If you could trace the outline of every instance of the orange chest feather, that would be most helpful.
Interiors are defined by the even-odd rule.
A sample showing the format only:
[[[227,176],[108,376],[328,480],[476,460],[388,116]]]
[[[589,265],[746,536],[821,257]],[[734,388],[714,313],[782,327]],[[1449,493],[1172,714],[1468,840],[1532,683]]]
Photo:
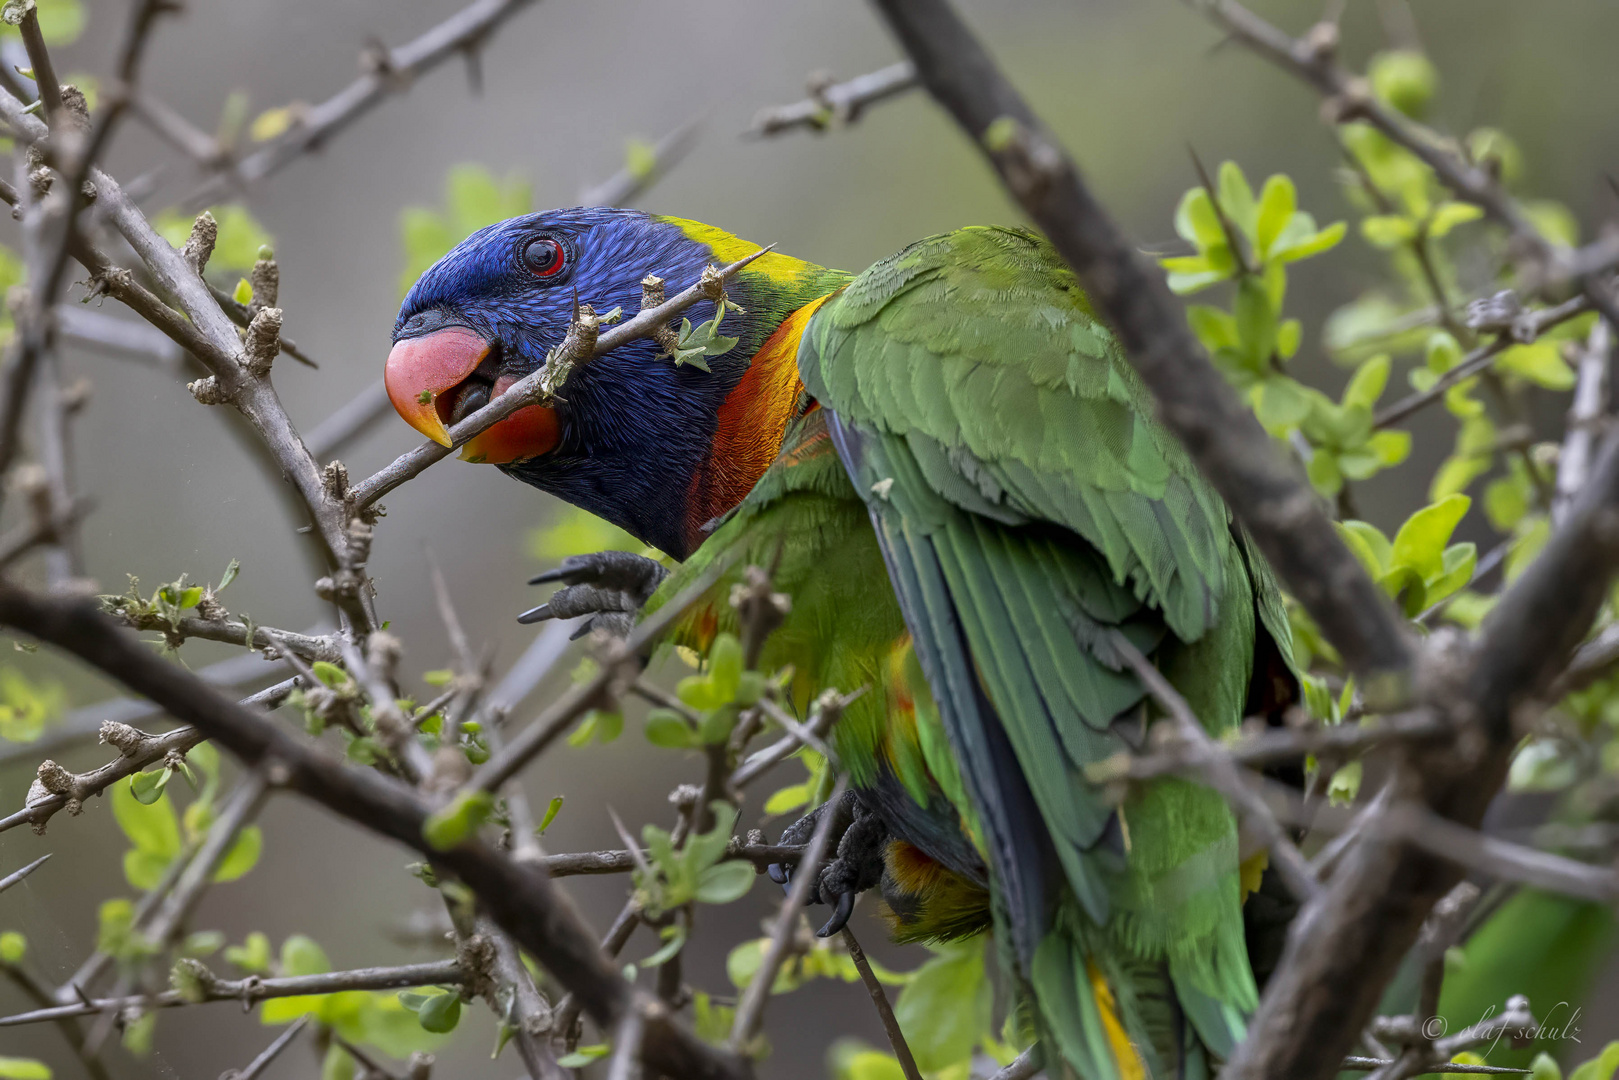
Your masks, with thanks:
[[[799,343],[812,314],[830,297],[822,297],[789,314],[756,352],[745,375],[723,402],[717,414],[709,464],[692,479],[690,525],[694,530],[740,503],[777,456],[787,424],[792,420],[802,388],[796,362]]]

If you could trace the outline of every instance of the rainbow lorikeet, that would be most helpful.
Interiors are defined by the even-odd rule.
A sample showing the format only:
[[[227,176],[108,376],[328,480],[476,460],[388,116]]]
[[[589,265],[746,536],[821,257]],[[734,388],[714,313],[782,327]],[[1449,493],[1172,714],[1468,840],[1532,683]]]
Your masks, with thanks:
[[[945,939],[995,927],[997,944],[1036,1026],[1076,1074],[1095,1078],[1208,1074],[1241,1035],[1258,996],[1245,945],[1236,822],[1218,794],[1184,779],[1155,779],[1118,798],[1087,779],[1086,767],[1141,744],[1154,708],[1118,653],[1120,635],[1155,662],[1217,736],[1291,691],[1289,630],[1276,585],[1186,453],[1155,420],[1149,395],[1067,268],[1044,239],[1017,228],[969,228],[923,240],[855,276],[771,252],[744,269],[728,287],[737,304],[719,328],[738,344],[700,366],[675,363],[650,341],[635,341],[572,372],[552,406],[529,406],[473,441],[462,452],[608,519],[682,563],[647,605],[650,611],[724,558],[733,569],[680,626],[681,639],[698,647],[737,621],[725,597],[744,564],[773,565],[775,587],[792,595],[791,615],[767,643],[765,666],[795,665],[800,708],[821,687],[870,688],[838,722],[833,744],[856,792],[833,812],[843,830],[836,857],[815,883],[840,926],[857,890],[881,886],[900,939]],[[758,248],[699,222],[593,208],[524,216],[476,232],[422,276],[402,305],[387,368],[388,389],[402,417],[431,438],[538,365],[563,336],[576,300],[634,311],[649,273],[683,288],[711,263],[729,263]],[[576,558],[550,577],[570,585],[537,615],[634,610],[659,579],[631,556]]]

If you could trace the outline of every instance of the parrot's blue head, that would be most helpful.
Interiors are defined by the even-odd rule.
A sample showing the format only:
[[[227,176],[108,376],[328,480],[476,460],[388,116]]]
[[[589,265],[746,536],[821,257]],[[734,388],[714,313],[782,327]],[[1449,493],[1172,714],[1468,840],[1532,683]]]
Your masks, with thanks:
[[[733,262],[758,248],[726,233],[694,222],[619,209],[573,208],[526,215],[478,230],[431,267],[408,292],[395,325],[384,381],[395,408],[416,430],[448,446],[447,428],[541,365],[566,334],[576,299],[603,314],[618,306],[629,316],[639,310],[644,277],[660,276],[671,296],[699,280],[706,265]],[[732,352],[709,358],[711,371],[673,363],[650,338],[633,341],[572,371],[553,406],[529,405],[463,446],[462,458],[495,464],[510,474],[619,524],[649,544],[682,558],[702,540],[692,495],[711,466],[721,409],[746,376],[752,356],[787,314],[816,295],[824,270],[774,253],[754,262],[728,288],[745,313],[729,311],[720,330],[741,340]],[[685,313],[693,324],[712,318],[714,306],[705,300]]]

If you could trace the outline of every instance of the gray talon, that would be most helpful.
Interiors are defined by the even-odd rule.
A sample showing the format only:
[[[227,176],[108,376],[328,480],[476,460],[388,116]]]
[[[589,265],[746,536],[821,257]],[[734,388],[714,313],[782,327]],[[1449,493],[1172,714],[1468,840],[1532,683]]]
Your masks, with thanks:
[[[636,616],[669,572],[658,562],[629,552],[608,551],[586,555],[570,556],[558,567],[535,576],[529,584],[564,583],[546,603],[519,615],[519,622],[529,624],[547,619],[567,619],[585,616],[585,621],[572,637],[577,638],[598,629],[620,639],[627,637],[635,624]]]

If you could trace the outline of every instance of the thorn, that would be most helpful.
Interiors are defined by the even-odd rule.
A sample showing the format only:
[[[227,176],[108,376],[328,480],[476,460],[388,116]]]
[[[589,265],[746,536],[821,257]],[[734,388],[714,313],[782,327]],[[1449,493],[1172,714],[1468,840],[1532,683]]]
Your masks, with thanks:
[[[21,882],[51,858],[51,854],[47,853],[29,864],[0,880],[0,893]]]

